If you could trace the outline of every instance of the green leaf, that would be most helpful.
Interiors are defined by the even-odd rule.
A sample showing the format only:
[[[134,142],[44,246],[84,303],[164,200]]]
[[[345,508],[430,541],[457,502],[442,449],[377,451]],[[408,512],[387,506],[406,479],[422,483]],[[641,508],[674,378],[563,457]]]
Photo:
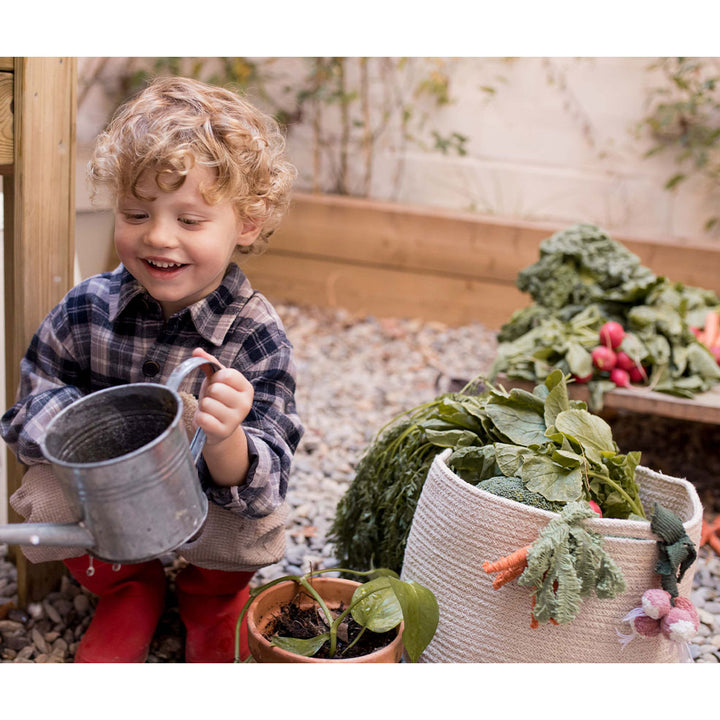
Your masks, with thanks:
[[[326,632],[322,634],[311,638],[305,639],[278,636],[274,636],[271,641],[271,645],[275,646],[301,656],[309,657],[313,657],[330,638],[330,633]]]
[[[563,467],[552,461],[549,456],[537,454],[531,457],[526,458],[520,470],[520,476],[529,490],[541,494],[549,501],[570,502],[581,497],[583,490],[582,471],[581,467],[567,468]]]
[[[403,611],[392,588],[393,578],[385,576],[376,578],[358,586],[353,595],[351,613],[356,622],[374,632],[381,633],[386,632],[399,625],[403,618]]]
[[[586,350],[580,343],[569,341],[566,358],[570,372],[579,377],[585,377],[593,372],[593,366],[591,353]]]
[[[525,457],[533,453],[528,448],[504,443],[495,443],[494,446],[496,462],[502,474],[508,477],[517,476],[521,465]]]
[[[546,425],[543,417],[544,407],[543,402],[537,399],[540,405],[539,412],[536,405],[531,405],[523,398],[512,397],[505,399],[490,397],[486,407],[488,415],[499,432],[514,443],[525,446],[536,444],[542,444],[548,440],[545,436]]]
[[[544,422],[547,427],[554,425],[556,417],[562,412],[570,409],[569,399],[566,382],[559,371],[555,371],[561,375],[561,381],[555,383],[553,387],[551,388],[545,401],[544,416]],[[546,385],[551,379],[556,373],[554,373],[546,379]]]
[[[572,409],[559,413],[555,421],[556,429],[581,446],[588,458],[595,463],[601,463],[602,453],[615,453],[617,450],[613,439],[611,427],[600,417],[583,410]]]
[[[425,431],[428,441],[439,447],[447,448],[451,448],[475,445],[480,444],[480,438],[473,432],[466,430],[450,430],[438,431],[429,429],[425,429]]]
[[[416,662],[421,654],[433,638],[439,621],[439,609],[437,601],[431,590],[413,581],[403,581],[392,578],[391,582],[392,588],[401,606],[404,625],[402,640],[411,662]]]

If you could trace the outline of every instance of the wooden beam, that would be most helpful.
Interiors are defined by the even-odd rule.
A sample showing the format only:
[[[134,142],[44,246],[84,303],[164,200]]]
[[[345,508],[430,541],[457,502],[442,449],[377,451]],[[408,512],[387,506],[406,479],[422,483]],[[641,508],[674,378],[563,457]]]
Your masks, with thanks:
[[[0,175],[8,174],[12,171],[13,159],[13,114],[12,110],[13,100],[13,73],[0,71]]]
[[[244,262],[255,288],[280,301],[341,306],[353,312],[419,317],[442,320],[450,324],[478,322],[497,330],[516,310],[529,304],[530,298],[516,289],[517,272],[538,260],[540,242],[564,227],[427,207],[411,206],[330,195],[296,194],[285,221],[271,239],[269,252]],[[720,245],[708,243],[680,243],[612,235],[654,272],[679,282],[720,292]]]
[[[63,296],[72,285],[74,260],[76,73],[76,58],[41,57],[37,58],[16,58],[14,66],[14,174],[5,178],[5,317],[6,339],[6,398],[14,398],[19,380],[19,362],[37,328],[47,313]],[[18,592],[21,604],[40,597],[57,582],[62,570],[60,563],[31,565],[18,550],[15,554],[18,571]],[[22,468],[13,455],[8,453],[8,492],[12,493],[21,483]],[[11,521],[19,521],[12,509],[8,512]]]
[[[0,57],[0,71],[13,71],[14,67],[14,57]]]
[[[497,328],[508,319],[510,310],[528,305],[531,299],[512,285],[483,278],[467,278],[428,273],[421,273],[314,258],[277,251],[249,258],[242,264],[253,285],[274,301],[343,308],[356,315],[415,317],[443,322],[455,326],[478,322],[489,328]]]

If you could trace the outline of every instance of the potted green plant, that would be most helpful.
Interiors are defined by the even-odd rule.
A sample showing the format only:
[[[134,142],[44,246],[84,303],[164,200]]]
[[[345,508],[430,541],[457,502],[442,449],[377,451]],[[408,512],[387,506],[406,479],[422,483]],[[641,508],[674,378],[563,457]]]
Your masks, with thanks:
[[[253,589],[236,623],[235,640],[235,661],[240,662],[240,631],[243,621],[247,616],[248,642],[252,658],[257,662],[399,662],[404,650],[410,662],[415,662],[432,639],[438,624],[439,616],[438,604],[432,592],[414,581],[401,580],[395,572],[384,568],[363,572],[336,567],[310,571],[302,576],[288,575],[277,578]],[[339,573],[366,577],[364,583],[337,577]],[[332,573],[335,577],[319,577]]]

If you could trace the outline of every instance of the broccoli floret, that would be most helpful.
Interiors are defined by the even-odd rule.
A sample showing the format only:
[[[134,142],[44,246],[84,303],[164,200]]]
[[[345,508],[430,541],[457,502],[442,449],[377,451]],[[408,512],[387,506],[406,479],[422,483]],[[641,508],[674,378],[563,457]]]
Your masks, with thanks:
[[[478,483],[476,487],[496,495],[518,502],[538,508],[554,512],[560,512],[564,506],[564,503],[550,501],[540,494],[529,490],[527,488],[521,479],[517,477],[496,476],[484,480]]]

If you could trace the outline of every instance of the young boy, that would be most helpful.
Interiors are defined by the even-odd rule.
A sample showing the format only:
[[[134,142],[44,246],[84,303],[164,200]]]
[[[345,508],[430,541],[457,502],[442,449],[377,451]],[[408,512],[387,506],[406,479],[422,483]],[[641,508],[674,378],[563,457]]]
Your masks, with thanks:
[[[237,253],[256,252],[274,230],[286,208],[295,170],[284,158],[284,143],[276,123],[232,92],[184,78],[159,79],[121,108],[98,139],[88,172],[94,191],[108,190],[115,203],[115,246],[121,263],[115,271],[90,278],[74,287],[42,323],[22,360],[17,401],[1,419],[2,437],[29,469],[10,503],[29,522],[73,521],[38,444],[50,419],[79,397],[110,386],[138,382],[165,382],[173,369],[192,354],[216,360],[223,367],[205,380],[201,372],[185,381],[183,397],[194,412],[193,423],[208,435],[198,467],[201,483],[210,500],[208,518],[199,536],[177,550],[189,563],[176,576],[179,611],[187,631],[185,654],[187,662],[232,662],[235,622],[249,592],[248,584],[255,569],[279,561],[284,553],[284,502],[291,459],[303,432],[295,407],[295,368],[290,344],[275,310],[250,284],[233,259]],[[23,550],[33,562],[61,558],[78,582],[100,597],[93,618],[76,651],[75,662],[144,662],[165,602],[165,574],[160,560],[117,566],[96,559],[75,548],[27,548]]]

